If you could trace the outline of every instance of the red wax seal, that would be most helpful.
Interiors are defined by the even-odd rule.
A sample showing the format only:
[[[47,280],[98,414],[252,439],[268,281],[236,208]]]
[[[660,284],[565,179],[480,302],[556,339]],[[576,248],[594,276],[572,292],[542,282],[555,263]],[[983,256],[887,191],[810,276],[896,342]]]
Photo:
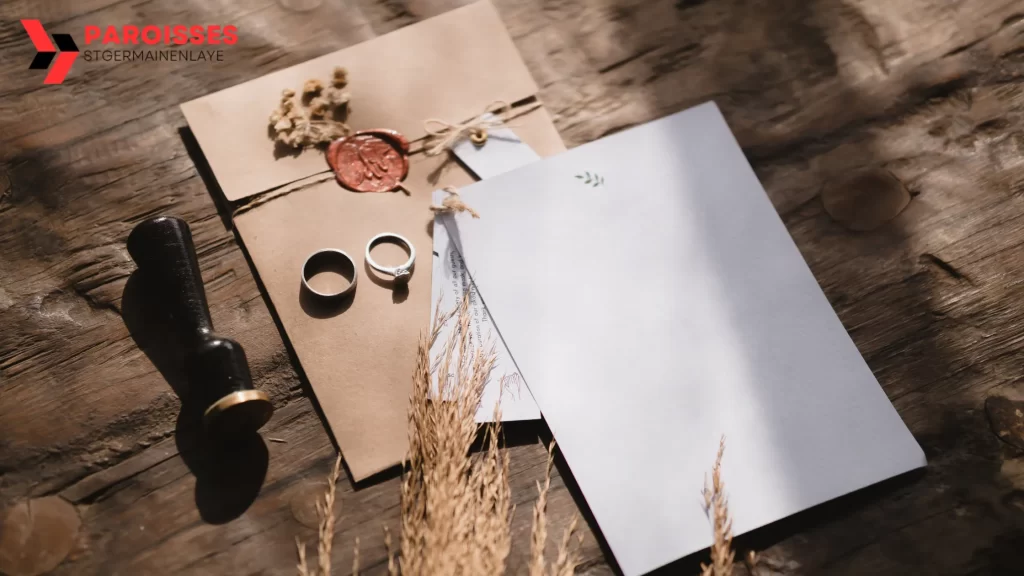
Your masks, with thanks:
[[[407,174],[409,165],[408,159],[409,143],[405,137],[393,130],[378,129],[359,131],[349,136],[337,139],[331,143],[327,151],[327,160],[334,172],[339,183],[347,189],[359,192],[384,192],[396,189]]]

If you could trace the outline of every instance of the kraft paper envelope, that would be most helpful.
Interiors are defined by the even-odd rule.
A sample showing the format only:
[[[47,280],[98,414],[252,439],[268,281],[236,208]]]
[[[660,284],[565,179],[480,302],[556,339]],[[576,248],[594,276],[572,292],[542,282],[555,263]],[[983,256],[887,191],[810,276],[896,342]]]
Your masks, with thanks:
[[[706,104],[465,187],[460,196],[480,214],[480,219],[446,216],[444,225],[454,239],[495,324],[546,419],[599,526],[625,575],[636,576],[710,545],[711,523],[702,507],[701,489],[723,434],[727,438],[722,470],[737,535],[925,464],[925,455],[898,415],[827,301],[715,105]]]
[[[415,153],[410,158],[410,173],[404,184],[413,193],[358,193],[345,190],[334,181],[322,152],[314,149],[276,159],[266,120],[286,87],[298,91],[307,78],[328,79],[336,66],[347,67],[352,110],[348,122],[353,129],[394,129],[414,143],[425,136],[423,121],[432,117],[459,123],[479,115],[494,101],[519,102],[533,98],[538,90],[492,4],[480,1],[386,35],[184,104],[181,108],[226,198],[242,207],[233,221],[290,343],[314,392],[355,481],[402,462],[407,452],[407,410],[418,339],[428,325],[431,311],[431,192],[439,187],[470,184],[473,179],[452,159]],[[300,296],[300,269],[307,255],[321,248],[340,248],[356,259],[359,281],[349,308],[330,316]],[[417,263],[407,292],[395,291],[363,264],[366,242],[380,232],[395,232],[411,240],[417,251]],[[565,149],[547,113],[542,107],[513,119],[516,133],[543,157]],[[373,256],[388,265],[404,261],[404,251],[386,243]]]

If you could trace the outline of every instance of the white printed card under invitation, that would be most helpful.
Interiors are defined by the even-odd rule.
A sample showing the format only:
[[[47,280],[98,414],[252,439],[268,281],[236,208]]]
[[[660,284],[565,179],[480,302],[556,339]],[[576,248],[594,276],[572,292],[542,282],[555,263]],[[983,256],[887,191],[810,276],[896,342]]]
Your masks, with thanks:
[[[539,419],[541,415],[535,401],[524,383],[512,358],[493,326],[490,316],[470,278],[460,254],[451,244],[443,220],[451,216],[436,215],[433,231],[432,302],[439,303],[442,313],[453,310],[467,293],[470,300],[470,345],[474,348],[478,346],[492,346],[496,357],[491,376],[485,385],[475,419],[479,422],[489,422],[493,420],[495,405],[500,403],[502,421],[515,421]],[[486,179],[539,160],[539,156],[508,127],[496,127],[488,130],[488,137],[484,145],[475,145],[467,137],[456,143],[451,152],[478,178]],[[441,330],[432,349],[432,361],[437,362],[455,322],[450,320]],[[437,190],[434,203],[439,204],[447,193]],[[436,387],[439,375],[434,373]],[[436,306],[431,314],[438,312]]]
[[[715,105],[705,104],[462,188],[461,199],[481,214],[479,220],[460,213],[445,222],[499,331],[542,412],[624,575],[640,575],[710,545],[710,523],[702,507],[701,489],[723,434],[727,445],[722,468],[736,533],[743,533],[821,503],[924,465],[926,459],[830,306]]]

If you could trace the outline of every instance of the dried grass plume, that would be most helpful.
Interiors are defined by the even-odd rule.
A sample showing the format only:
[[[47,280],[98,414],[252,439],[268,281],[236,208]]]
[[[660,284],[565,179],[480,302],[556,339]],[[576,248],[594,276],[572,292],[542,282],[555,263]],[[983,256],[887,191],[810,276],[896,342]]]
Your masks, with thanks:
[[[703,493],[705,511],[711,520],[714,540],[710,549],[711,564],[701,564],[702,576],[732,576],[735,565],[735,552],[733,548],[732,518],[728,506],[728,501],[725,491],[725,485],[722,479],[721,466],[725,450],[725,436],[720,441],[715,463],[712,470],[712,477],[709,485],[706,478]],[[752,576],[756,574],[758,558],[754,551],[749,551],[744,559],[744,563]]]
[[[478,429],[474,418],[485,384],[496,360],[493,349],[472,346],[470,341],[468,298],[462,301],[455,319],[456,324],[438,362],[437,374],[454,374],[433,389],[430,350],[441,328],[453,316],[439,314],[431,332],[420,339],[409,412],[409,458],[402,486],[401,574],[413,575],[499,575],[504,573],[505,562],[511,546],[510,526],[512,513],[508,453],[499,448],[500,423],[490,426],[486,433],[486,450],[475,456],[469,454]]]
[[[471,345],[469,300],[467,295],[457,309],[447,314],[437,313],[434,326],[420,342],[409,413],[410,454],[402,489],[402,542],[401,573],[411,576],[498,576],[505,573],[506,562],[511,546],[511,522],[514,511],[511,501],[508,451],[501,447],[500,407],[495,408],[495,423],[486,426],[484,449],[475,455],[470,452],[478,430],[475,417],[485,385],[494,366],[495,356],[493,348]],[[572,545],[577,523],[574,518],[562,539],[555,562],[545,572],[546,507],[554,444],[551,444],[544,484],[538,484],[538,501],[534,509],[531,549],[531,575],[570,576],[579,562],[578,546]],[[445,322],[456,323],[439,357],[432,362],[430,351]],[[434,388],[432,375],[436,374],[454,374]]]
[[[509,480],[509,454],[501,445],[500,408],[495,408],[495,423],[485,427],[483,450],[475,454],[471,451],[479,429],[474,419],[486,383],[495,364],[494,348],[472,346],[468,294],[457,309],[447,314],[437,314],[434,326],[420,340],[409,410],[409,456],[401,487],[401,519],[400,556],[393,550],[391,533],[384,527],[384,539],[389,576],[499,576],[504,574],[511,545],[511,522],[514,511]],[[547,534],[546,510],[555,445],[551,442],[544,483],[537,482],[538,498],[533,510],[530,567],[530,576],[571,576],[580,562],[581,536],[577,535],[578,520],[574,518],[563,534],[553,563],[543,557]],[[328,488],[317,510],[320,521],[317,566],[309,567],[304,546],[297,538],[298,576],[330,576],[336,499],[335,486],[340,473],[340,456],[328,478]],[[439,358],[432,363],[430,351],[445,322],[456,322]],[[432,374],[455,374],[434,389]],[[359,543],[357,538],[352,574],[359,573]]]
[[[721,478],[721,465],[725,449],[725,439],[723,435],[720,442],[715,463],[712,470],[712,477],[710,485],[705,478],[705,486],[703,492],[705,511],[712,520],[712,525],[714,541],[710,549],[711,557],[711,564],[702,564],[702,576],[729,576],[733,574],[735,553],[732,549],[732,521],[728,508],[728,502],[724,490],[724,483]]]

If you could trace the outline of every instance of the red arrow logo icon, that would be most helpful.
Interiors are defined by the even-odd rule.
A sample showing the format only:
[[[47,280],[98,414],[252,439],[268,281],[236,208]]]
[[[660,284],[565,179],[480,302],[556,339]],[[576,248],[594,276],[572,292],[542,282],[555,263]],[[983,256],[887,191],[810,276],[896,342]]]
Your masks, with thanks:
[[[53,34],[53,43],[39,20],[35,19],[23,19],[21,22],[37,51],[29,69],[49,69],[43,84],[61,84],[64,80],[79,52],[77,45],[69,34]],[[56,61],[51,69],[50,66],[56,55]]]

